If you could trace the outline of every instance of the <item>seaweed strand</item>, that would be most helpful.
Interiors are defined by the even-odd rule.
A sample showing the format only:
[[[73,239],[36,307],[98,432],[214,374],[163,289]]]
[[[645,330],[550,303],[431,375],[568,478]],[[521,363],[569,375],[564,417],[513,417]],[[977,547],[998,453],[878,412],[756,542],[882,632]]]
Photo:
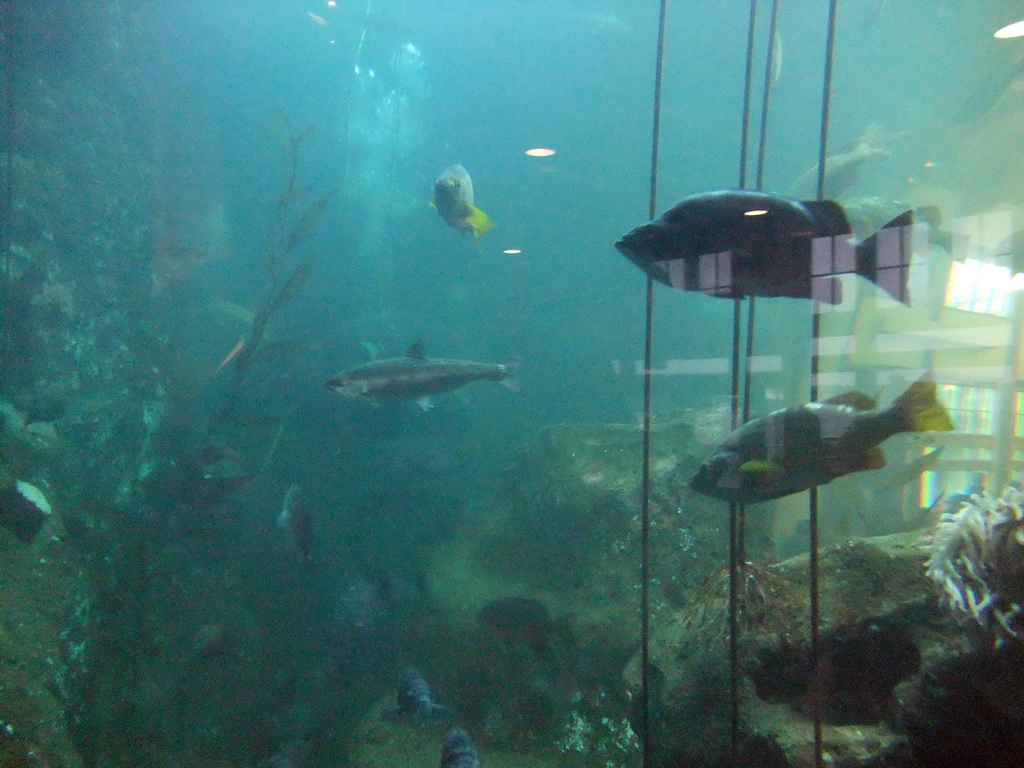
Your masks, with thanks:
[[[283,111],[276,110],[272,131],[278,139],[286,160],[284,181],[268,231],[265,265],[273,283],[277,281],[277,277],[291,254],[318,226],[336,192],[333,188],[320,196],[297,213],[296,209],[301,200],[309,194],[309,190],[298,185],[298,161],[302,143],[312,134],[312,126],[297,132]],[[267,324],[273,314],[294,299],[310,275],[317,255],[313,251],[293,268],[287,280],[270,293],[264,305],[255,315],[250,331],[233,361],[233,376],[231,386],[224,403],[208,424],[207,435],[212,434],[234,411],[256,351],[263,340]]]

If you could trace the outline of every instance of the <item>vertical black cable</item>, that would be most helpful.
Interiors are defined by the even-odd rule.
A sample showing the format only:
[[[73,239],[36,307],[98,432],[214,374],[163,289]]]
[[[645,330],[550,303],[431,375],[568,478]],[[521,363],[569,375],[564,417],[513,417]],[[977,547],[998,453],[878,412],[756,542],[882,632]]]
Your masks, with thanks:
[[[817,192],[818,199],[824,199],[825,187],[826,155],[831,103],[832,78],[834,58],[834,47],[836,24],[836,19],[838,0],[830,0],[829,12],[827,24],[826,53],[823,74],[823,90],[820,123]]]
[[[739,762],[739,689],[740,676],[738,643],[739,639],[739,580],[742,561],[742,548],[744,509],[743,504],[729,503],[729,588],[728,619],[730,687],[730,765],[737,766]],[[741,129],[738,188],[744,189],[746,185],[753,69],[753,57],[757,15],[757,0],[751,0],[749,13]],[[738,298],[734,300],[731,372],[731,419],[733,430],[739,425],[740,397],[739,386],[742,300]],[[746,365],[749,376],[751,338],[748,334]]]
[[[748,296],[745,361],[744,378],[742,390],[743,394],[740,423],[745,424],[750,420],[752,381],[752,362],[754,354],[755,322],[756,296]],[[741,504],[738,509],[737,532],[737,559],[741,566],[746,562],[745,537],[745,504]]]
[[[816,486],[810,490],[809,505],[809,574],[811,635],[810,662],[811,667],[810,684],[810,699],[814,733],[814,759],[816,768],[823,768],[822,706],[822,687],[821,682],[819,564],[818,551],[819,547],[818,492]],[[830,0],[823,77],[822,107],[821,111],[817,189],[817,199],[824,199],[828,132],[830,115],[836,22],[838,0]],[[810,392],[811,402],[819,400],[818,387],[819,366],[818,357],[818,341],[820,334],[820,306],[816,300],[812,305]]]
[[[741,131],[739,173],[739,179],[738,188],[742,189],[746,188],[747,157],[749,137],[751,90],[753,67],[753,54],[756,24],[757,8],[757,0],[751,0],[749,18],[744,92]]]
[[[643,436],[641,492],[641,723],[642,767],[650,768],[652,739],[650,716],[651,681],[650,664],[650,503],[651,400],[653,333],[653,309],[654,291],[652,278],[648,276],[646,282],[645,325]],[[653,109],[652,140],[648,215],[653,219],[657,212],[657,191],[660,141],[660,128],[667,0],[660,0]]]
[[[755,188],[759,190],[763,189],[764,174],[766,154],[768,122],[771,92],[773,88],[773,72],[775,64],[775,42],[777,38],[777,27],[779,0],[773,0],[770,15],[761,112],[758,159]]]
[[[14,208],[15,100],[14,88],[15,56],[14,47],[17,43],[13,30],[14,21],[11,0],[3,0],[0,4],[0,33],[2,37],[3,97],[4,113],[2,126],[4,161],[4,182],[0,198],[0,247],[3,253],[3,275],[0,284],[0,301],[3,327],[0,331],[0,390],[5,391],[9,383],[11,359],[11,329],[13,321],[11,300],[12,260],[12,217]]]
[[[734,767],[739,765],[739,686],[740,678],[738,645],[739,635],[739,581],[741,558],[740,551],[742,504],[731,501],[729,505],[728,582],[729,586],[728,617],[730,688],[729,710],[730,728],[730,765]],[[733,303],[733,329],[731,371],[731,426],[734,431],[739,425],[739,401],[738,397],[740,361],[742,300],[737,298]]]

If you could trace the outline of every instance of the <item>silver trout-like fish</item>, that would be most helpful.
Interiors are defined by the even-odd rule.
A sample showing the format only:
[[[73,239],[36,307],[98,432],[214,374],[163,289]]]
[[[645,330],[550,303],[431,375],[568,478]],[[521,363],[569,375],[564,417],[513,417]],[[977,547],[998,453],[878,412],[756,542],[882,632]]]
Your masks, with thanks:
[[[491,364],[463,360],[426,358],[422,340],[417,340],[408,349],[405,357],[384,359],[362,364],[346,370],[330,378],[325,384],[326,388],[348,399],[363,399],[378,403],[404,401],[416,401],[424,409],[431,408],[431,395],[457,390],[475,381],[495,381],[512,390],[518,390],[518,383],[512,378],[519,363]]]

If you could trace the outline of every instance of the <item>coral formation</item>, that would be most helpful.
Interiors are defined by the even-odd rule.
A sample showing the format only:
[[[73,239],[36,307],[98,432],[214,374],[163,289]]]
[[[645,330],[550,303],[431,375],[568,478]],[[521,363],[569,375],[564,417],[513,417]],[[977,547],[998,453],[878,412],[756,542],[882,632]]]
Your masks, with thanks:
[[[927,574],[944,590],[948,603],[956,612],[972,619],[993,635],[996,648],[1009,640],[1019,640],[1024,629],[1021,620],[1024,602],[1024,523],[1022,510],[1024,492],[1008,487],[999,498],[988,492],[972,495],[969,501],[962,502],[958,510],[946,512],[938,525],[930,545],[931,556],[927,563]]]

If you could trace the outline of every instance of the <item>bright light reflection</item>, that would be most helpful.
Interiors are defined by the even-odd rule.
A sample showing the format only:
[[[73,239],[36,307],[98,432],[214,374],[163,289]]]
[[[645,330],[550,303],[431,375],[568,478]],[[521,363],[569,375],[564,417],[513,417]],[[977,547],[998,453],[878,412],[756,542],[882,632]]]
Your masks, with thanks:
[[[526,155],[534,157],[548,157],[556,154],[556,151],[552,149],[542,148],[533,148],[525,151]]]
[[[503,251],[503,253],[508,254],[520,254],[522,253],[521,249],[507,249]]]
[[[330,7],[335,7],[336,5],[336,0],[328,0],[327,5]]]
[[[769,212],[765,209],[759,209],[755,210],[751,210],[744,212],[744,216],[758,216],[767,214]]]
[[[1022,20],[1008,25],[995,32],[994,37],[1002,39],[1014,38],[1024,36],[1024,20]]]
[[[964,260],[952,262],[948,280],[945,304],[946,306],[964,311],[1007,316],[1009,308],[1009,294],[1015,289],[1009,268],[978,259],[968,258]]]

